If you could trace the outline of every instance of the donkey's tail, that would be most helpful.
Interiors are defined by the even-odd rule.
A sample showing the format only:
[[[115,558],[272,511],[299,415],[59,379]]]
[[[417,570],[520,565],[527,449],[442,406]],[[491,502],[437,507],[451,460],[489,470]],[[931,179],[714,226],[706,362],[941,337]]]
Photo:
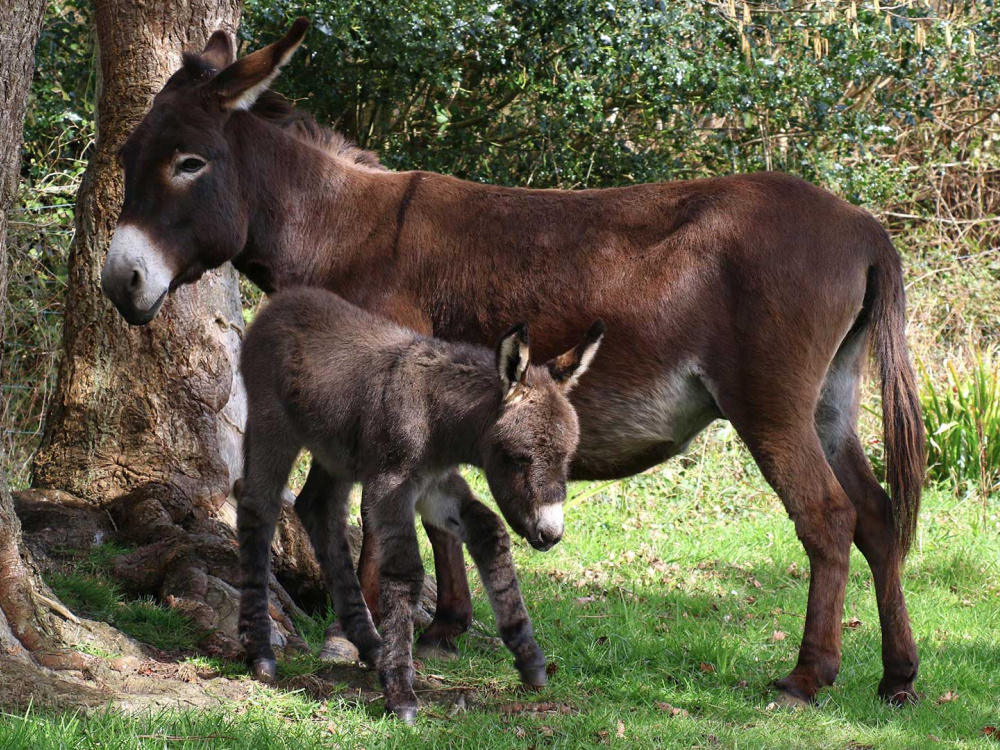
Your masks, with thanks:
[[[876,260],[869,273],[867,297],[871,300],[872,350],[880,370],[882,393],[883,427],[887,479],[891,495],[894,526],[902,559],[908,552],[916,531],[926,460],[925,432],[917,386],[908,353],[905,335],[905,292],[901,261],[886,232],[880,227]]]

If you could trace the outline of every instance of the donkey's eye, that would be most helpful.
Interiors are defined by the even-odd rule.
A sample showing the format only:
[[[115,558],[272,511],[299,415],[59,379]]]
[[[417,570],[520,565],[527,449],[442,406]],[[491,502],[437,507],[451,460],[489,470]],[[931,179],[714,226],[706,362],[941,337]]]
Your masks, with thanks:
[[[194,157],[185,157],[178,165],[178,171],[185,173],[194,173],[200,171],[205,166],[206,162],[200,158]]]

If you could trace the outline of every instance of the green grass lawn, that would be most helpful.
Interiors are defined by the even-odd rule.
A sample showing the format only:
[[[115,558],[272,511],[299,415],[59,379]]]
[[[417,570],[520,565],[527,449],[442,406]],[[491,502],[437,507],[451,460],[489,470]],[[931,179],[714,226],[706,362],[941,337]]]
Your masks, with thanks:
[[[551,553],[536,553],[519,540],[515,544],[523,588],[541,646],[557,668],[545,691],[523,694],[507,652],[484,647],[484,639],[466,639],[460,660],[424,662],[421,673],[436,675],[447,687],[476,689],[481,702],[460,713],[437,705],[425,706],[415,729],[382,718],[382,702],[366,703],[349,694],[320,703],[300,691],[254,686],[251,699],[222,711],[124,718],[112,712],[81,716],[33,712],[0,718],[0,748],[185,748],[575,748],[579,747],[720,748],[1000,748],[983,730],[1000,724],[1000,510],[994,497],[987,506],[941,487],[926,492],[919,537],[906,568],[904,584],[921,658],[918,689],[925,697],[919,706],[893,710],[874,699],[881,672],[879,630],[869,572],[861,555],[854,553],[846,603],[843,666],[836,686],[822,692],[818,707],[795,711],[774,708],[769,684],[792,669],[801,633],[808,585],[806,558],[785,513],[727,427],[719,427],[700,440],[686,459],[667,464],[657,471],[611,485],[577,485],[567,511],[567,534]],[[482,588],[473,573],[477,628],[492,634],[492,617]],[[315,669],[312,659],[283,664],[284,675]]]

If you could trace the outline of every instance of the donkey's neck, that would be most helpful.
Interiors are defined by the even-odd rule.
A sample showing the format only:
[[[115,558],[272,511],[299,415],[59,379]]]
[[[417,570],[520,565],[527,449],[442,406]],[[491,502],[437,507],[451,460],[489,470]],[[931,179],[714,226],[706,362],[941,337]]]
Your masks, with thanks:
[[[235,140],[240,150],[241,182],[249,215],[247,240],[243,250],[233,260],[234,265],[267,293],[291,286],[318,286],[337,291],[359,259],[379,257],[390,241],[381,229],[385,218],[399,202],[406,185],[397,186],[396,174],[358,165],[304,141],[274,125],[246,113],[233,125]]]
[[[435,352],[428,363],[427,372],[431,403],[430,413],[434,450],[441,462],[449,464],[461,463],[482,467],[482,448],[484,436],[499,416],[502,408],[498,378],[492,352],[482,347],[434,341]]]

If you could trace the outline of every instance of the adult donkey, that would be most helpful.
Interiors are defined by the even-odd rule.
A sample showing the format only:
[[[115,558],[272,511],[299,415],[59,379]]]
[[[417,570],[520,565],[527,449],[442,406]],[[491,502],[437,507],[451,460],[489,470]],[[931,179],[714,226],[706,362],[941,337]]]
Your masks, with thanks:
[[[530,319],[536,361],[548,360],[600,318],[608,324],[606,342],[573,396],[582,431],[571,477],[581,479],[625,477],[679,454],[714,418],[730,420],[787,509],[810,560],[811,576],[804,632],[796,667],[776,685],[788,701],[809,701],[834,681],[840,666],[842,612],[852,539],[871,566],[881,624],[884,673],[877,692],[894,703],[912,699],[918,660],[900,585],[900,568],[915,530],[925,454],[921,414],[905,340],[904,288],[900,259],[881,225],[867,213],[795,177],[766,173],[610,189],[572,191],[513,189],[477,184],[433,173],[387,171],[371,156],[295,112],[266,89],[301,41],[308,24],[300,18],[282,40],[236,61],[230,39],[218,31],[199,55],[187,55],[119,154],[126,182],[124,205],[102,274],[104,290],[130,324],[145,324],[154,317],[168,292],[229,260],[266,292],[293,285],[318,285],[419,332],[489,345],[517,320]],[[422,642],[448,645],[466,628],[472,611],[458,538],[430,529],[440,590],[438,613]],[[856,433],[859,379],[870,347],[881,371],[889,499],[872,472]],[[307,499],[329,493],[331,480],[314,464],[303,492]],[[370,605],[378,600],[370,550],[363,550],[362,579]]]

